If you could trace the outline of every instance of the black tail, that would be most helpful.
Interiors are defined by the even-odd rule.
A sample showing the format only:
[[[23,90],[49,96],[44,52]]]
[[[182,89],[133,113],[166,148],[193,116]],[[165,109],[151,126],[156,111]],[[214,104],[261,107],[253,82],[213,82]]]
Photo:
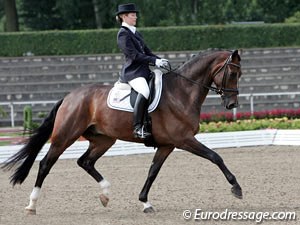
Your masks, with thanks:
[[[53,130],[55,118],[56,118],[56,114],[59,108],[62,103],[63,99],[57,102],[51,111],[40,126],[40,127],[35,130],[32,135],[28,140],[28,141],[22,149],[7,160],[1,168],[11,170],[14,166],[19,165],[14,174],[9,178],[11,178],[10,182],[14,185],[18,183],[21,184],[26,178],[38,154],[42,148],[45,143],[47,142],[51,135]]]

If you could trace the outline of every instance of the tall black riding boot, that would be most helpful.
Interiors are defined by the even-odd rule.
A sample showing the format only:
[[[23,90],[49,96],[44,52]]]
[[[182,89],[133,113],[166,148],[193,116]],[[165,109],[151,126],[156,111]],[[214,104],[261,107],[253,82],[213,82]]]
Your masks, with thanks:
[[[144,139],[149,136],[152,134],[144,130],[143,121],[145,113],[145,110],[147,110],[148,102],[148,101],[143,95],[139,93],[137,96],[136,103],[135,101],[133,116],[134,136],[138,138]]]

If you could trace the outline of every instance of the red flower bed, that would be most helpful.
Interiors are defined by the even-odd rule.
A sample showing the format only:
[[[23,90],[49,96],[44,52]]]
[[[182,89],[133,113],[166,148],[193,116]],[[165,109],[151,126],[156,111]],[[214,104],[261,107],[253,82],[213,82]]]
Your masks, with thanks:
[[[272,110],[269,110],[257,112],[254,112],[252,116],[250,112],[239,112],[235,115],[237,120],[250,119],[266,119],[287,117],[288,119],[300,118],[300,109],[276,109]],[[202,122],[219,121],[232,121],[234,120],[232,112],[222,112],[220,113],[203,113],[200,115],[200,119]]]

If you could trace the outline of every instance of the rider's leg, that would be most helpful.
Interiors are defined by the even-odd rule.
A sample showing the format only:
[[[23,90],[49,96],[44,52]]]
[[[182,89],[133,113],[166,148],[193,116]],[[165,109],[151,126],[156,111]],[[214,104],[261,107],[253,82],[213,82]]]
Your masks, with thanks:
[[[145,111],[147,108],[148,104],[148,100],[150,93],[149,87],[147,82],[145,78],[141,77],[139,77],[129,81],[129,83],[134,90],[138,92],[137,98],[134,107],[133,119],[134,133],[135,137],[141,138],[143,139],[151,135],[151,134],[145,131],[143,126],[143,122]]]

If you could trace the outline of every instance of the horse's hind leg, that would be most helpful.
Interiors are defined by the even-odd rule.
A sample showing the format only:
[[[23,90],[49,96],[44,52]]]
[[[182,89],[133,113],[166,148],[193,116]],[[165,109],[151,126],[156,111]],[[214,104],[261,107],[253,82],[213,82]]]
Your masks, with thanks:
[[[77,162],[80,167],[81,167],[96,180],[99,184],[102,190],[102,192],[100,195],[100,199],[104,207],[106,207],[108,203],[109,199],[109,196],[108,198],[110,183],[105,179],[104,179],[102,175],[96,170],[94,165],[99,158],[115,143],[116,139],[111,138],[107,136],[102,135],[98,135],[91,138],[88,138],[90,142],[90,144],[88,150],[79,158]]]
[[[45,157],[40,161],[38,173],[35,185],[32,192],[30,196],[30,201],[29,205],[25,208],[29,214],[36,214],[36,203],[39,197],[41,188],[44,181],[50,170],[57,160],[67,147],[69,147],[73,142],[69,141],[68,143],[64,142],[64,144],[58,144],[60,143],[54,141],[51,145],[49,150]]]
[[[143,203],[144,207],[143,212],[147,213],[151,212],[155,212],[152,206],[148,200],[148,194],[152,185],[152,184],[157,176],[164,162],[169,155],[173,150],[175,146],[162,146],[157,149],[157,150],[152,161],[152,162],[148,175],[147,179],[139,196],[139,200]]]
[[[44,181],[49,172],[61,154],[71,145],[78,139],[83,132],[84,127],[82,124],[76,123],[77,126],[82,128],[80,129],[73,129],[66,125],[69,124],[64,122],[65,126],[60,126],[61,122],[58,122],[59,126],[57,129],[52,132],[52,142],[48,151],[44,158],[40,161],[38,173],[35,185],[32,192],[30,196],[30,202],[26,209],[28,213],[32,214],[36,214],[36,203],[39,197],[41,188]],[[70,129],[75,131],[73,132],[68,132]],[[56,117],[56,123],[58,118]]]

